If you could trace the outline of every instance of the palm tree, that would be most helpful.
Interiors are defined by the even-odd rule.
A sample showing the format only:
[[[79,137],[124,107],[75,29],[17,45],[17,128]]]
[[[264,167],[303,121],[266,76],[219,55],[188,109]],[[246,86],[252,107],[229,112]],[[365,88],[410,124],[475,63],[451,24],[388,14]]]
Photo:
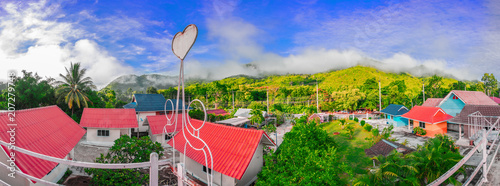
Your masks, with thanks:
[[[86,93],[85,92],[90,90],[91,88],[96,89],[96,87],[93,83],[91,77],[84,77],[87,69],[81,68],[80,63],[74,63],[76,64],[71,63],[70,69],[66,68],[67,75],[58,74],[63,78],[63,81],[58,81],[56,82],[59,86],[56,91],[57,102],[61,102],[64,98],[64,101],[72,111],[73,116],[73,105],[75,102],[78,108],[84,107],[88,107],[88,101],[90,101]]]
[[[254,125],[258,128],[260,124],[264,119],[263,114],[262,116],[262,111],[258,109],[253,109],[250,111],[250,115],[253,115],[250,118],[250,119]]]

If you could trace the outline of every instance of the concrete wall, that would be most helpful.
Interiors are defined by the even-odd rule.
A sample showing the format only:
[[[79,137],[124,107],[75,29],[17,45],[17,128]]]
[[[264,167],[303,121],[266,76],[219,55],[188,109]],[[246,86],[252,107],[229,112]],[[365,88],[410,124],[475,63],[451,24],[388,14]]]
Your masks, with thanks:
[[[203,170],[203,165],[193,160],[186,156],[185,167],[187,171],[187,175],[188,174],[192,175],[197,178],[201,181],[205,183],[207,183],[207,175]],[[220,173],[216,171],[212,170],[213,177],[213,181],[214,185],[227,186],[233,186],[237,183],[235,183],[235,179],[226,175]],[[183,162],[184,155],[182,154],[180,155],[181,159],[181,162]]]
[[[259,144],[247,169],[245,173],[241,179],[237,181],[237,185],[240,186],[245,186],[251,184],[252,181],[257,175],[261,170],[263,165],[263,150],[264,146],[261,144]]]
[[[147,116],[152,116],[156,115],[156,112],[154,111],[150,112],[139,112],[138,116],[138,120],[139,130],[141,132],[147,132],[149,128],[149,126],[144,126],[144,122],[145,122]]]
[[[448,114],[452,116],[455,116],[461,112],[461,111],[465,105],[460,99],[453,99],[454,95],[455,96],[452,92],[448,98],[449,99],[444,100],[440,107],[441,108]]]
[[[98,132],[98,130],[102,130],[102,128],[87,128],[87,135],[86,137],[87,141],[100,142],[113,142],[120,137],[120,129],[109,129],[110,133],[109,131],[110,135],[108,136],[97,136]]]
[[[424,136],[433,137],[437,134],[443,134],[447,133],[447,123],[446,121],[438,123],[434,124],[432,124],[426,123],[426,127],[425,129],[427,132],[428,133]]]

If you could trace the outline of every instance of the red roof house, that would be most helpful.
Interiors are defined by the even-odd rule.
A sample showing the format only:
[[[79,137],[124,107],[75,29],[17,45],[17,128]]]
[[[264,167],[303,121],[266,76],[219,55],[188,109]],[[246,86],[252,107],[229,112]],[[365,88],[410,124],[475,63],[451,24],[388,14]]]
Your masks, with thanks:
[[[230,114],[223,109],[212,109],[214,110],[209,110],[205,111],[208,113],[206,114],[211,114],[223,116]]]
[[[11,142],[11,135],[7,132],[15,128],[15,146],[42,154],[58,158],[71,158],[72,150],[83,136],[86,132],[80,126],[57,106],[49,106],[44,107],[15,111],[15,122],[16,126],[8,126],[11,124],[9,112],[0,113],[0,140],[7,142]],[[0,153],[0,162],[6,164],[7,159],[6,155],[15,152],[15,163],[19,170],[31,176],[53,182],[58,182],[53,178],[65,173],[67,165],[60,165],[56,167],[57,163],[40,159],[15,151],[8,150],[8,147],[2,145],[2,149],[3,153]],[[10,170],[6,170],[2,165],[0,179],[12,185],[29,185],[29,181],[18,175],[14,178],[6,177]]]
[[[443,99],[444,98],[428,98],[422,105],[422,106],[431,107],[437,107]]]
[[[492,100],[498,104],[500,104],[500,98],[494,97],[490,97]]]
[[[149,134],[152,141],[161,143],[162,145],[166,145],[166,141],[168,141],[171,137],[171,135],[168,135],[164,133],[164,129],[169,133],[174,133],[174,135],[182,129],[181,121],[182,117],[181,118],[182,114],[178,114],[174,117],[171,113],[166,115],[147,116],[146,120],[144,123],[149,126]],[[177,118],[177,125],[174,124],[175,118],[176,116]],[[172,117],[170,122],[167,119],[167,117]],[[186,113],[187,118],[189,119],[189,117]],[[168,124],[173,124],[171,125],[166,125]]]
[[[409,126],[424,128],[427,132],[426,136],[433,137],[437,134],[443,134],[447,132],[447,120],[448,120],[454,117],[443,111],[443,109],[436,107],[415,106],[407,113],[400,116],[409,120]]]
[[[121,109],[99,108],[85,108],[83,112],[82,117],[80,122],[80,126],[87,128],[87,142],[96,142],[100,143],[103,142],[108,145],[112,145],[112,142],[117,139],[122,135],[131,135],[131,128],[138,128],[138,123],[135,110],[133,109]]]
[[[264,145],[274,146],[274,143],[264,131],[233,127],[206,122],[204,126],[200,129],[199,137],[205,141],[212,153],[214,162],[212,168],[210,163],[205,164],[205,154],[201,151],[195,151],[187,145],[185,153],[184,149],[186,142],[182,131],[174,136],[174,140],[171,140],[167,143],[172,146],[175,140],[175,149],[187,156],[185,168],[192,173],[198,178],[205,179],[207,170],[213,174],[215,184],[221,185],[221,181],[225,185],[245,185],[251,183],[263,166],[263,151]],[[190,136],[187,131],[184,131],[187,138],[195,148],[199,148],[203,147],[203,143],[195,138]],[[191,119],[191,122],[195,128],[199,128],[203,122],[199,120]],[[181,154],[181,159],[184,157]]]

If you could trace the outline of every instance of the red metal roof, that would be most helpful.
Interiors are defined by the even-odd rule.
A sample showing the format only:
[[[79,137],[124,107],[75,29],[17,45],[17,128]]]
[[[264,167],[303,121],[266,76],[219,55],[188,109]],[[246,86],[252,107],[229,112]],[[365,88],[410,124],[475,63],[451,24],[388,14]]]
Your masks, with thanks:
[[[161,115],[147,116],[147,118],[146,119],[153,135],[158,134],[162,134],[163,132],[164,126],[169,134],[175,131],[180,131],[182,128],[181,121],[180,123],[182,114],[177,114],[177,125],[173,124],[174,125],[165,125],[169,122],[168,121],[166,117],[168,116],[169,118],[172,117],[171,123],[173,123],[175,118],[170,114],[166,114],[168,115]]]
[[[82,127],[95,128],[138,128],[138,123],[135,111],[134,109],[121,109],[99,108],[85,108],[83,112],[80,124]]]
[[[450,92],[444,99],[446,99],[450,98],[451,94],[453,93],[461,100],[466,104],[475,105],[498,105],[498,103],[496,103],[484,93],[483,92],[475,91],[468,91],[454,90]]]
[[[212,110],[208,110],[207,111],[206,110],[207,114],[222,115],[226,115],[230,114],[228,113],[223,109],[216,109]]]
[[[490,97],[492,100],[498,104],[500,104],[500,98],[494,97]]]
[[[213,170],[237,179],[241,179],[245,172],[257,148],[261,141],[265,143],[275,145],[274,143],[264,131],[260,130],[253,130],[222,125],[207,122],[204,127],[200,129],[200,138],[204,140],[212,152],[214,162],[213,163]],[[186,156],[201,164],[211,168],[211,163],[206,164],[203,151],[196,151],[189,147],[188,143]],[[180,132],[175,135],[173,139],[168,142],[169,145],[173,146],[173,141],[175,141],[175,148],[183,154],[186,142],[182,132]],[[203,143],[190,136],[188,132],[184,131],[188,139],[195,148],[199,148],[203,147]],[[191,122],[195,128],[199,128],[203,122],[199,120],[191,119]]]
[[[424,122],[433,124],[448,120],[449,119],[453,118],[454,117],[450,115],[445,113],[441,108],[437,107],[436,107],[414,106],[410,111],[405,114],[404,113],[401,117],[410,119]]]
[[[422,105],[422,106],[433,107],[437,107],[443,99],[444,98],[428,98]]]
[[[19,110],[15,112],[16,133],[15,140],[16,146],[35,152],[46,155],[59,158],[64,158],[74,147],[83,136],[86,131],[82,128],[72,119],[57,106],[44,107],[24,110]],[[48,174],[58,163],[39,159],[25,154],[16,152],[15,156],[16,160],[15,162],[18,168],[23,172],[37,178],[41,178]],[[6,124],[10,124],[8,113],[0,113],[0,141],[9,142],[10,135],[6,132],[11,128]],[[3,150],[10,153],[6,146],[2,146]]]

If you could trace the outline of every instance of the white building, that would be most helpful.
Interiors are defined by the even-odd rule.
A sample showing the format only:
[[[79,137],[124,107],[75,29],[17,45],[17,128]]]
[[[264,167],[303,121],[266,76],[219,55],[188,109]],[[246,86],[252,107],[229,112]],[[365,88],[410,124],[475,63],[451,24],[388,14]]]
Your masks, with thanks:
[[[208,183],[206,178],[207,172],[213,175],[213,181],[214,185],[249,185],[257,179],[257,174],[260,172],[263,165],[263,149],[267,146],[275,146],[275,144],[264,131],[260,130],[248,129],[234,127],[211,123],[207,122],[200,130],[199,137],[205,141],[212,153],[214,162],[212,168],[210,162],[207,167],[205,160],[204,152],[192,150],[188,144],[186,152],[183,151],[186,144],[185,138],[181,132],[174,136],[174,140],[171,140],[167,143],[172,146],[181,153],[180,157],[182,162],[184,162],[184,153],[186,157],[184,168],[190,176],[203,182]],[[195,148],[201,148],[203,143],[186,133],[187,138]],[[203,122],[199,120],[191,119],[191,122],[195,128],[199,128]]]
[[[73,149],[86,132],[80,126],[57,106],[43,107],[16,111],[15,120],[16,126],[12,126],[9,120],[10,116],[6,113],[0,113],[0,141],[10,143],[14,138],[15,146],[49,156],[65,159],[73,159]],[[34,177],[55,183],[63,176],[68,167],[67,165],[57,163],[36,158],[16,151],[12,151],[7,147],[2,145],[0,156],[0,163],[10,166],[12,162],[6,161],[13,157],[16,168],[24,173]],[[8,184],[17,186],[28,185],[44,185],[40,183],[35,183],[15,173],[15,179],[7,175],[12,172],[0,164],[0,179]],[[11,133],[12,128],[15,128],[15,133]],[[15,152],[14,156],[10,155]]]
[[[104,142],[112,145],[114,141],[124,135],[131,136],[131,128],[137,128],[138,124],[136,118],[135,109],[123,109],[101,108],[85,108],[83,112],[80,124],[81,127],[85,127],[87,129],[87,133],[86,140],[89,142],[95,142],[99,143]]]

